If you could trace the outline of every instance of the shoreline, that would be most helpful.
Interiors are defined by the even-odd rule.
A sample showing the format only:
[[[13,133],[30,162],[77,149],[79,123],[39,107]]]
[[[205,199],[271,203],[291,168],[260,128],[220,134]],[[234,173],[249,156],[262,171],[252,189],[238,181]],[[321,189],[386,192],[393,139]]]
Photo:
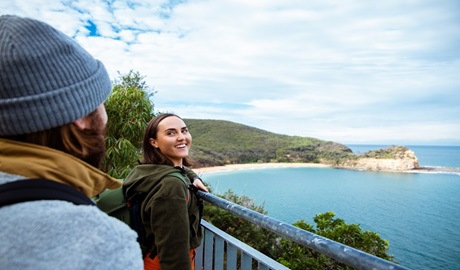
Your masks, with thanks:
[[[286,168],[335,168],[331,165],[322,164],[318,163],[249,163],[247,164],[232,164],[221,166],[203,167],[197,168],[193,168],[193,171],[199,175],[229,171],[237,171],[246,170],[263,169]],[[385,172],[408,173],[447,173],[460,174],[460,168],[434,167],[424,166],[419,168],[411,170],[395,171],[387,171],[383,170],[377,172]],[[350,169],[348,168],[340,168],[343,169]]]
[[[232,164],[220,166],[193,168],[193,171],[199,175],[219,172],[230,171],[248,170],[257,169],[262,169],[285,168],[306,168],[304,167],[313,168],[328,168],[333,166],[323,164],[315,163],[250,163],[248,164]]]

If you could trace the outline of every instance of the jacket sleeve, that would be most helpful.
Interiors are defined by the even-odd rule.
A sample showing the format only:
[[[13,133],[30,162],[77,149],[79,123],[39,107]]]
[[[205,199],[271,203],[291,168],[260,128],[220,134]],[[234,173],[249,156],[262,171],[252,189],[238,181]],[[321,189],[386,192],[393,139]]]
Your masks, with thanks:
[[[150,226],[155,238],[155,245],[157,249],[157,255],[159,259],[162,270],[177,269],[191,269],[189,254],[190,246],[190,238],[189,221],[187,205],[187,200],[188,192],[183,182],[179,179],[173,176],[166,176],[159,184],[158,188],[155,193],[150,198],[146,205],[145,211],[150,212]]]

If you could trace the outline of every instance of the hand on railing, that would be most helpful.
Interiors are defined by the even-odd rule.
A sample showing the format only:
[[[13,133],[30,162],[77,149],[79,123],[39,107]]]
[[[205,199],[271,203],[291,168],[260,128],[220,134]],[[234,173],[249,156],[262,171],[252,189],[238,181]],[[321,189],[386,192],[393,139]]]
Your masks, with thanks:
[[[195,178],[193,182],[193,185],[200,190],[204,191],[205,192],[209,192],[208,190],[200,178]]]

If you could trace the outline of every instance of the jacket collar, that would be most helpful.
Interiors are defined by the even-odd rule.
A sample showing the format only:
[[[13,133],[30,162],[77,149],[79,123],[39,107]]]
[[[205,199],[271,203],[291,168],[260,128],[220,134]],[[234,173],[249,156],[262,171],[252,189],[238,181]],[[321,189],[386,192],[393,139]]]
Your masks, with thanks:
[[[3,139],[0,139],[0,171],[12,174],[20,175],[29,178],[43,178],[69,185],[91,198],[102,192],[107,188],[112,189],[119,187],[122,183],[74,156],[65,153],[51,148],[32,144]]]

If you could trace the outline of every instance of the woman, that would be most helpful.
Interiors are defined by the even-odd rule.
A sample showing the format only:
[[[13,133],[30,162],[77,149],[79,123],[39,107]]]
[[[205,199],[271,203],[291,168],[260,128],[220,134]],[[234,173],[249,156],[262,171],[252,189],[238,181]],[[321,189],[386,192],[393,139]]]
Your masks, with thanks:
[[[141,216],[147,237],[153,239],[151,246],[143,246],[144,255],[144,268],[165,270],[172,269],[194,269],[195,249],[201,244],[202,234],[200,226],[202,203],[193,192],[189,191],[183,181],[170,173],[178,172],[183,175],[187,184],[191,183],[196,187],[204,191],[208,191],[199,178],[193,171],[185,167],[190,165],[189,154],[192,138],[183,120],[175,114],[159,114],[150,121],[144,134],[142,149],[143,149],[143,164],[137,166],[124,181],[124,187],[127,198],[137,193],[145,193],[146,197],[141,205],[142,209]]]

